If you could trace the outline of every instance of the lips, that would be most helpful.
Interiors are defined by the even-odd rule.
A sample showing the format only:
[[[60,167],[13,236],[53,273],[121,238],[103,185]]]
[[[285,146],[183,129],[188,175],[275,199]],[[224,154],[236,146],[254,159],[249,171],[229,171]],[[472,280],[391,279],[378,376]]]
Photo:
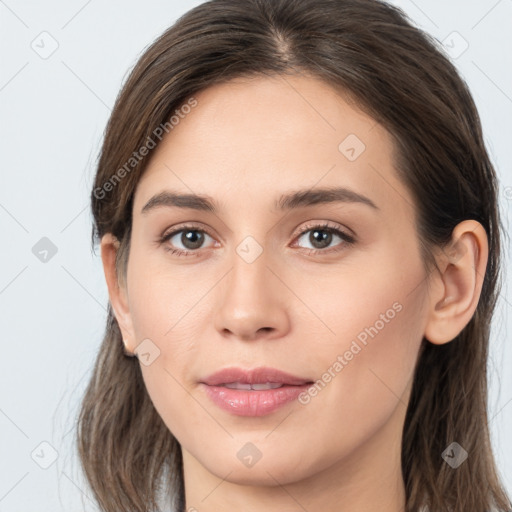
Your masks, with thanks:
[[[312,383],[313,381],[307,378],[298,377],[274,368],[266,367],[262,367],[246,370],[234,367],[230,367],[217,372],[201,380],[201,382],[210,386],[224,386],[229,385],[232,390],[235,384],[241,385],[240,389],[249,389],[247,385],[251,385],[251,389],[269,389],[276,388],[282,386],[273,386],[278,384],[284,386],[299,386]],[[264,388],[260,385],[269,385]]]
[[[269,382],[263,383],[247,384],[245,383],[235,382],[233,383],[226,383],[222,385],[229,389],[243,390],[247,391],[254,390],[258,391],[270,389],[277,389],[285,385],[281,383],[275,383]]]
[[[291,403],[313,383],[311,380],[289,374],[273,368],[260,367],[254,369],[246,370],[239,368],[227,368],[215,373],[200,381],[201,390],[210,398],[212,402],[225,411],[238,416],[255,417],[268,415],[286,405]]]

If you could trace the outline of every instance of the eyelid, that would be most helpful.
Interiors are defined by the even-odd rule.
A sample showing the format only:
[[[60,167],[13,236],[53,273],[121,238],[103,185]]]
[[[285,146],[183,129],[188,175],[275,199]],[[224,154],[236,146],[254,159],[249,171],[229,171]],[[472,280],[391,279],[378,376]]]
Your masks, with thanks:
[[[352,230],[341,225],[330,221],[320,220],[315,221],[309,221],[303,225],[295,231],[293,237],[294,239],[302,235],[306,232],[312,229],[317,228],[329,229],[338,231],[344,234],[347,238],[351,238],[355,240],[356,237],[354,232]]]
[[[353,245],[357,241],[357,237],[351,229],[330,221],[310,221],[294,232],[293,239],[295,245],[297,239],[313,229],[332,231],[344,242],[336,246],[324,249],[316,249],[302,248],[303,252],[312,255],[319,255],[342,251],[347,246]],[[158,240],[159,245],[163,245],[178,233],[189,230],[193,230],[203,232],[215,240],[217,239],[206,226],[191,221],[173,227],[169,230],[165,230]],[[179,255],[199,255],[202,250],[211,249],[211,247],[207,248],[202,248],[194,250],[190,249],[186,249],[166,248],[166,250]]]
[[[306,225],[302,225],[300,229],[296,229],[292,237],[294,239],[311,229],[316,228],[328,228],[340,231],[348,237],[355,237],[353,232],[347,228],[344,228],[337,224],[334,224],[329,221],[309,221]],[[216,237],[210,232],[208,228],[202,225],[192,222],[190,223],[185,223],[181,225],[174,226],[170,231],[165,230],[160,237],[163,238],[169,238],[179,232],[187,229],[194,230],[203,231],[212,238]],[[347,233],[343,230],[348,229],[351,233]]]
[[[196,250],[182,249],[168,246],[168,242],[177,234],[184,231],[196,231],[203,232],[215,241],[215,237],[211,234],[209,229],[202,225],[194,222],[187,222],[181,225],[173,226],[170,230],[166,229],[158,238],[156,242],[159,247],[163,246],[164,250],[178,257],[188,256],[195,257],[199,256],[205,250],[213,248],[211,247],[198,249]]]
[[[167,238],[172,236],[179,232],[189,229],[189,230],[193,230],[202,231],[209,235],[210,237],[215,238],[209,230],[210,229],[200,224],[197,224],[193,222],[187,222],[180,225],[174,226],[168,230],[166,229],[161,236],[161,238]]]
[[[302,226],[299,231],[294,237],[294,241],[292,247],[296,247],[298,244],[298,239],[314,229],[324,231],[330,232],[342,240],[340,241],[342,242],[332,247],[318,249],[301,247],[301,251],[304,255],[314,257],[322,256],[327,257],[335,255],[344,251],[355,245],[357,243],[358,239],[354,232],[349,228],[346,228],[338,224],[334,224],[329,221],[311,221],[307,224]]]

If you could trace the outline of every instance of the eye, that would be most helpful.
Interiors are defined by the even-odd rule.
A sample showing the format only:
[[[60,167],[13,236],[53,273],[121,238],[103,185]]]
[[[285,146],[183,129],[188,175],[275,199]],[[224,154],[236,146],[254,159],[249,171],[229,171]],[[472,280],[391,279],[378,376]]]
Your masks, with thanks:
[[[303,229],[295,239],[299,240],[309,233],[306,242],[312,244],[312,248],[305,247],[306,254],[315,254],[336,252],[344,249],[356,242],[355,237],[328,223],[317,225],[310,225]],[[204,229],[194,225],[185,225],[175,229],[161,236],[158,241],[160,245],[164,245],[165,250],[177,256],[183,256],[198,255],[204,244],[206,239],[209,238],[214,242],[214,238],[207,233]],[[343,243],[330,247],[338,238]]]
[[[213,239],[205,230],[193,225],[186,225],[165,234],[159,239],[159,244],[166,244],[164,249],[173,254],[180,256],[184,256],[193,255],[199,249],[203,248],[202,245],[204,244],[206,237]],[[166,243],[171,241],[171,246]],[[179,247],[181,243],[182,248]]]
[[[304,237],[307,243],[311,244],[312,248],[306,247],[307,254],[314,254],[336,252],[344,249],[348,246],[353,245],[357,240],[352,236],[338,228],[327,223],[319,225],[306,226],[306,229],[302,230],[296,239],[299,240]],[[343,243],[339,243],[333,247],[329,247],[337,239],[341,240]],[[305,237],[309,232],[309,236]]]

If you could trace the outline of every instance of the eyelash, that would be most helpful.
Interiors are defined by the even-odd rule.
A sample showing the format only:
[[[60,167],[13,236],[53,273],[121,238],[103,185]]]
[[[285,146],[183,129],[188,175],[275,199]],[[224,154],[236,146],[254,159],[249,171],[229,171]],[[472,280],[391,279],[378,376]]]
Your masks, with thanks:
[[[323,231],[339,236],[344,242],[339,247],[323,249],[303,249],[307,255],[315,255],[321,253],[328,253],[339,252],[356,243],[356,238],[327,223],[315,224],[307,226],[293,238],[297,239],[310,231],[316,230]],[[204,233],[213,238],[213,236],[206,230],[195,225],[183,225],[169,233],[168,233],[161,236],[158,241],[159,245],[163,245],[175,235],[182,232],[193,231]],[[199,250],[189,250],[175,249],[166,245],[164,249],[168,252],[179,257],[184,256],[196,256]]]

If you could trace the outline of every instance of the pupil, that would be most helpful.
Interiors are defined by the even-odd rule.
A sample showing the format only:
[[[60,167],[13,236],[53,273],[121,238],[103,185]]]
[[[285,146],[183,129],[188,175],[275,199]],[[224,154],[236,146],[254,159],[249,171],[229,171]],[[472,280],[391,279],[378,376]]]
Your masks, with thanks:
[[[203,241],[204,235],[196,231],[189,231],[183,233],[182,238],[182,243],[189,249],[194,249],[200,247]]]
[[[311,237],[310,235],[311,242],[315,247],[319,240],[315,239],[316,235],[320,234],[320,245],[321,247],[325,247],[329,245],[331,241],[332,237],[332,233],[329,232],[325,230],[315,230],[311,232]]]

